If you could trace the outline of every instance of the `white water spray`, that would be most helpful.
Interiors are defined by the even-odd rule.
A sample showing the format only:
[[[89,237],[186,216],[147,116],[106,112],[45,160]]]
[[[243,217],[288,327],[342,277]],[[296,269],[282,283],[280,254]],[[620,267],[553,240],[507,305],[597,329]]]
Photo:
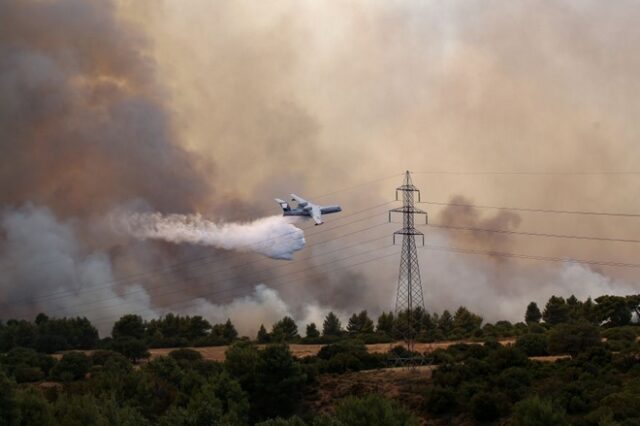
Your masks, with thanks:
[[[275,259],[292,260],[294,252],[302,249],[305,244],[304,232],[292,224],[287,218],[280,216],[272,216],[245,223],[218,223],[205,219],[200,215],[187,215],[177,214],[163,215],[159,213],[134,213],[122,218],[121,222],[128,233],[139,239],[159,239],[176,243],[187,243],[205,245],[225,249],[246,252],[256,252]]]

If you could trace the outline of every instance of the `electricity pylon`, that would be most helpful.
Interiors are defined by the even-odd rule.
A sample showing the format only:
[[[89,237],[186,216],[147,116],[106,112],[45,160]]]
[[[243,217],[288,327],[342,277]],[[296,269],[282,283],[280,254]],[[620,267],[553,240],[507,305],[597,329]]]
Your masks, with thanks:
[[[423,293],[415,237],[418,236],[422,238],[422,245],[424,245],[424,234],[415,228],[415,214],[425,215],[425,225],[428,221],[426,212],[414,206],[415,198],[420,202],[420,191],[413,185],[410,172],[406,171],[403,184],[396,189],[396,200],[398,200],[398,193],[402,193],[403,206],[389,211],[389,219],[390,223],[392,213],[401,213],[403,218],[403,228],[393,233],[393,243],[395,244],[397,235],[402,235],[402,247],[395,307],[395,316],[396,332],[401,335],[409,351],[413,351],[416,337],[420,327],[420,318],[416,316],[417,310],[421,310],[422,315],[425,311]]]

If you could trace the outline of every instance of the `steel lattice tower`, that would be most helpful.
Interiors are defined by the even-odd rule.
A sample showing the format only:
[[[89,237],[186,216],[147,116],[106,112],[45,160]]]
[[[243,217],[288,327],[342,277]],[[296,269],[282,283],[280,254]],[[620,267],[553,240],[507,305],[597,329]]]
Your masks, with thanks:
[[[396,330],[403,338],[409,351],[413,351],[415,338],[419,330],[419,319],[414,316],[416,309],[421,309],[423,313],[425,308],[415,239],[416,235],[422,238],[422,245],[424,245],[424,234],[415,228],[415,214],[425,214],[425,223],[427,223],[427,213],[414,206],[416,194],[418,203],[420,199],[420,191],[413,185],[410,172],[406,171],[403,184],[396,189],[396,200],[398,200],[398,193],[402,192],[403,206],[389,211],[389,222],[393,213],[401,213],[403,217],[403,228],[393,233],[393,242],[396,243],[396,235],[402,235],[402,247],[395,306]]]

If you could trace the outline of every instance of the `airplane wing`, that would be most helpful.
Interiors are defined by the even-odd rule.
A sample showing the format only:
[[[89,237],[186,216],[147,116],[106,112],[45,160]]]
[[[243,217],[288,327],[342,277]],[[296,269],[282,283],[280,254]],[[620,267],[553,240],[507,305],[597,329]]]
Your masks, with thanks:
[[[321,211],[319,206],[313,205],[311,211],[311,216],[316,224],[317,225],[323,224],[322,220],[322,216]]]
[[[294,194],[291,194],[291,197],[299,204],[297,205],[303,206],[309,203],[308,202],[308,201]]]

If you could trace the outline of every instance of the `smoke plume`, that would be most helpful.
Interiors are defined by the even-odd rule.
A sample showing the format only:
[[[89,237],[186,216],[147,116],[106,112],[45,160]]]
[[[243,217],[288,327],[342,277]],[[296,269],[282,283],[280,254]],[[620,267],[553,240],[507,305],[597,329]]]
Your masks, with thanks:
[[[199,215],[182,215],[178,214],[164,215],[157,213],[135,213],[119,220],[130,234],[140,239],[158,239],[176,243],[189,243],[215,247],[227,250],[233,250],[247,252],[256,252],[274,259],[292,260],[294,252],[302,249],[305,245],[304,232],[292,224],[283,216],[274,216],[260,219],[247,223],[225,223],[219,224],[203,218]]]
[[[287,313],[300,322],[319,319],[329,308],[345,314],[367,308],[372,317],[392,307],[398,268],[389,239],[397,224],[384,225],[387,206],[372,208],[392,199],[402,171],[410,169],[425,201],[574,210],[639,212],[638,175],[605,172],[636,171],[639,160],[637,118],[640,114],[639,8],[632,0],[611,4],[593,0],[495,2],[491,0],[302,2],[286,0],[275,3],[156,0],[0,0],[0,309],[3,317],[33,318],[40,310],[55,315],[85,315],[97,322],[103,335],[122,313],[137,312],[148,318],[172,311],[182,314],[204,312],[215,322],[229,315],[243,333],[253,333],[253,319],[267,323]],[[544,302],[552,294],[580,297],[640,292],[638,269],[588,266],[454,253],[427,247],[419,252],[427,309],[438,310],[464,305],[489,319],[519,320],[528,301]],[[233,255],[238,264],[228,265],[225,251],[254,244],[261,238],[250,234],[227,245],[229,226],[257,226],[277,209],[271,199],[294,191],[317,203],[341,204],[345,213],[326,218],[326,224],[305,235],[306,247],[292,262],[277,262],[248,250]],[[539,214],[427,205],[429,217],[446,226],[639,239],[637,218]],[[638,246],[627,243],[549,238],[425,227],[426,245],[635,263]],[[109,211],[151,211],[130,233],[113,232]],[[542,172],[538,174],[464,174],[479,171]],[[206,254],[211,264],[189,263]],[[197,243],[168,245],[167,240]]]

